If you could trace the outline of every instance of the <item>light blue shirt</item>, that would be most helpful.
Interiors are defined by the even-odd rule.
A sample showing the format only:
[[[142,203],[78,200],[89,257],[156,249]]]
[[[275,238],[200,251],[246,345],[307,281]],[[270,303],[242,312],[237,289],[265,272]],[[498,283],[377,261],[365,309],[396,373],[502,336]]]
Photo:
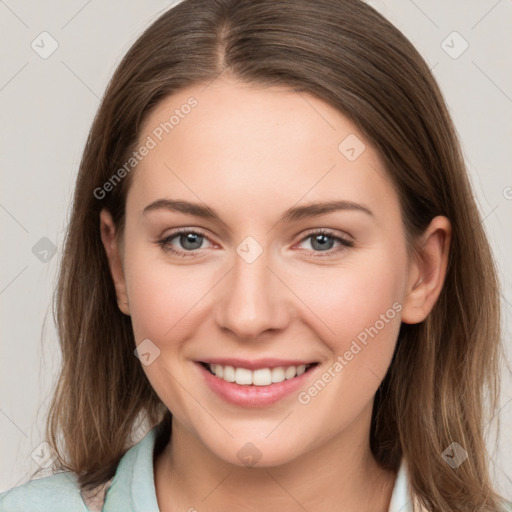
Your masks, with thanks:
[[[156,426],[140,441],[127,451],[120,461],[105,500],[102,512],[159,512],[156,496],[153,469],[153,452],[157,433]],[[83,501],[74,473],[66,472],[33,480],[0,494],[0,512],[87,512],[91,511]],[[392,495],[389,512],[412,512],[412,503],[404,464],[402,464],[397,475]]]

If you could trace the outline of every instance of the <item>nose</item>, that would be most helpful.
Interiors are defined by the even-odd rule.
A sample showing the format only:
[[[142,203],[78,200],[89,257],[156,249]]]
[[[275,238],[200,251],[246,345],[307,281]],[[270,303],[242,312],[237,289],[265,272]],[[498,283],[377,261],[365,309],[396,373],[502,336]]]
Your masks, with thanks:
[[[230,331],[232,335],[241,340],[255,340],[262,337],[269,332],[283,330],[290,321],[292,308],[291,299],[292,295],[269,262],[265,252],[254,261],[249,262],[235,253],[233,267],[225,277],[220,289],[220,294],[217,298],[215,316],[216,322],[220,329]]]

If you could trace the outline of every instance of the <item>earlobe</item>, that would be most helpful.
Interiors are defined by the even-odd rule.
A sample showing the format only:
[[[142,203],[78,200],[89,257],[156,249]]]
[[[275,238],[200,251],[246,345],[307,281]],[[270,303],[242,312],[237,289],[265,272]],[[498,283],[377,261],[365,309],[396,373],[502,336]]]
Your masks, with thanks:
[[[442,290],[448,266],[451,237],[451,223],[445,216],[438,216],[433,219],[419,242],[414,259],[410,264],[409,280],[402,312],[402,322],[412,324],[423,322],[433,308]]]
[[[130,315],[126,285],[121,255],[121,251],[116,233],[116,227],[109,211],[103,209],[100,213],[100,230],[102,242],[108,259],[110,271],[116,291],[119,309],[126,315]]]

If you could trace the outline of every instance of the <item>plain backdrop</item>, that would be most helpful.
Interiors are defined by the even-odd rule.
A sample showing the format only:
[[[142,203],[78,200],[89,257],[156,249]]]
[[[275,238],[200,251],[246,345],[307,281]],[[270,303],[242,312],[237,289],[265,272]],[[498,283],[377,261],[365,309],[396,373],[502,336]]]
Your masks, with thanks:
[[[22,482],[38,467],[34,454],[41,450],[47,406],[57,373],[60,357],[51,310],[51,302],[74,183],[85,140],[107,82],[125,52],[145,28],[173,3],[160,0],[82,0],[58,1],[0,0],[0,57],[1,161],[0,218],[1,236],[0,294],[1,336],[0,379],[0,492]],[[424,57],[438,80],[457,128],[484,223],[498,263],[503,290],[504,335],[509,361],[512,353],[510,340],[512,253],[512,65],[512,0],[375,0],[370,2],[408,37]],[[512,383],[509,373],[504,373],[500,412],[485,427],[492,459],[492,476],[499,490],[508,498],[512,497]],[[498,418],[502,424],[499,437],[495,431]]]

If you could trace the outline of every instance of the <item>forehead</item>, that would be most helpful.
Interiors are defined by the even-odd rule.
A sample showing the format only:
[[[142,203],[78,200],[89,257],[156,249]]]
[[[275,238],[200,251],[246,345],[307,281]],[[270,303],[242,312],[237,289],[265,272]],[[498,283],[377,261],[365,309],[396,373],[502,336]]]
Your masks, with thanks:
[[[259,87],[219,79],[210,84],[190,87],[164,99],[146,119],[139,138],[139,146],[150,141],[151,148],[138,164],[128,199],[140,210],[147,202],[166,196],[203,201],[219,210],[237,206],[260,208],[262,198],[273,198],[273,204],[284,206],[281,210],[300,200],[344,199],[384,205],[397,199],[378,154],[351,121],[332,106],[311,95],[274,87]]]

